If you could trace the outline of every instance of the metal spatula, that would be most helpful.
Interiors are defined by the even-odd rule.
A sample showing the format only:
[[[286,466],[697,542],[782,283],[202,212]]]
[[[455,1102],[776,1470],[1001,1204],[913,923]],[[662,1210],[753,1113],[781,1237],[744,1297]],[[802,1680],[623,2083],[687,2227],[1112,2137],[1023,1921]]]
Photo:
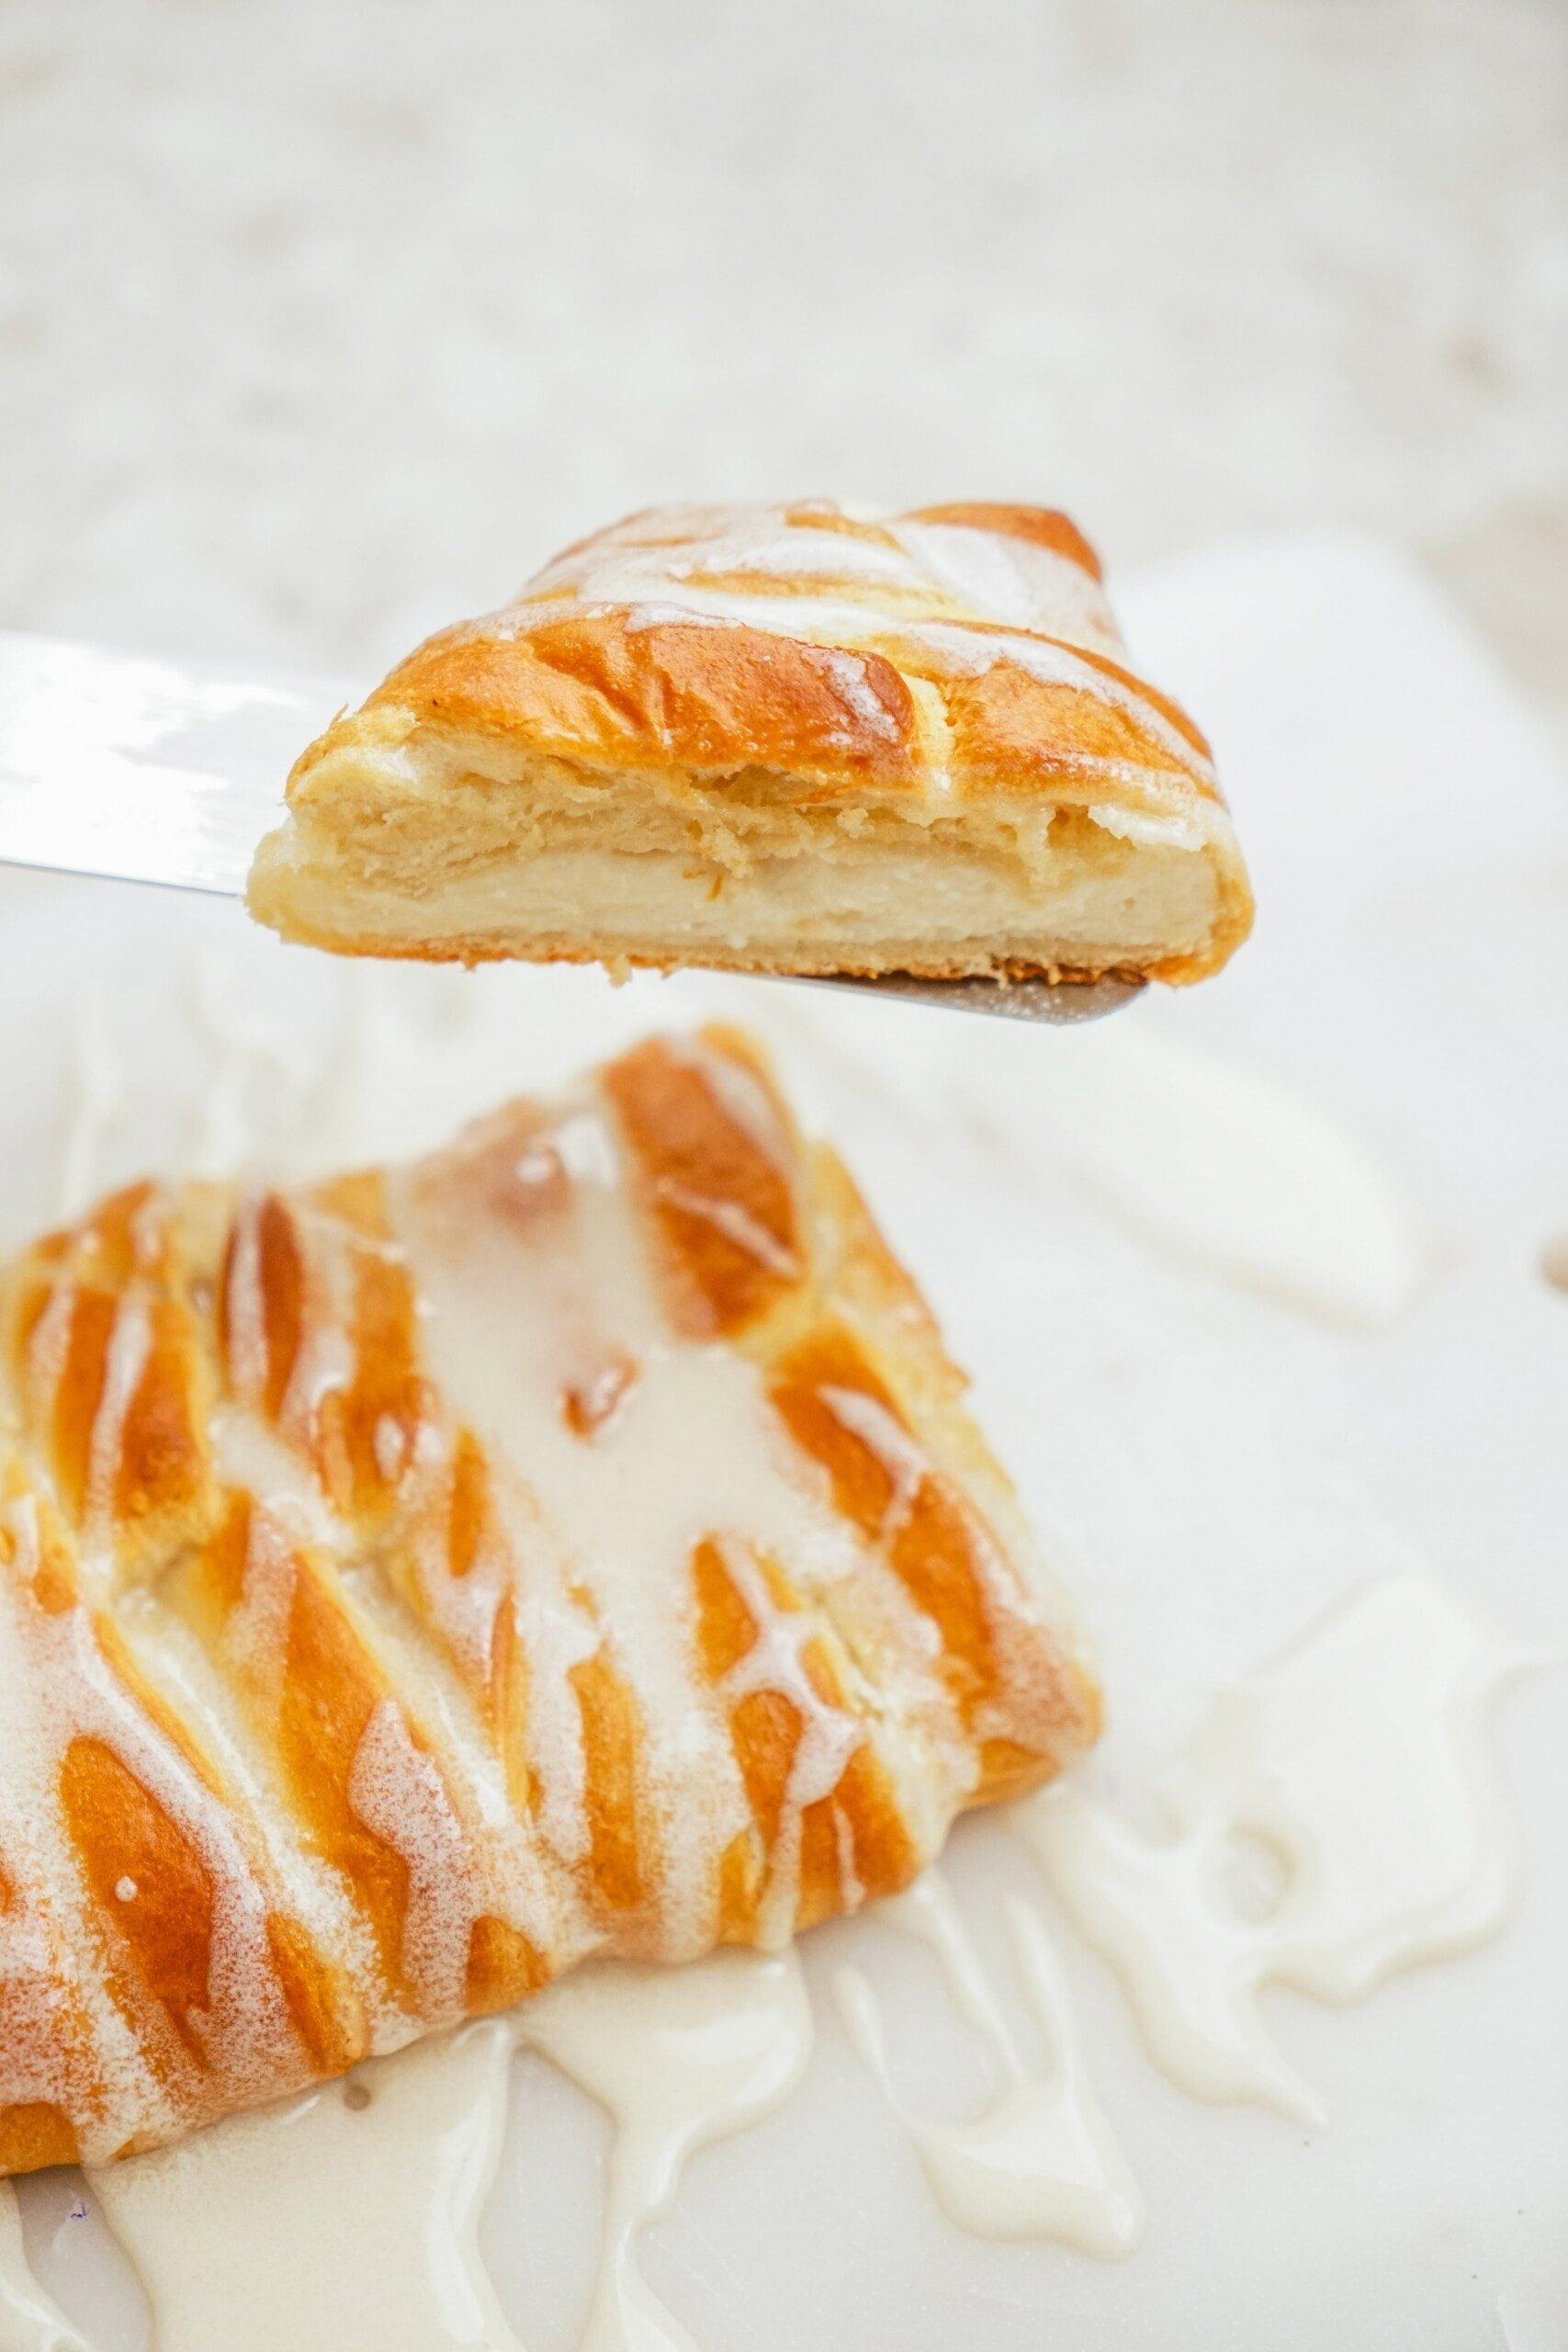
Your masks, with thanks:
[[[283,815],[283,781],[298,752],[355,695],[352,685],[333,677],[284,672],[242,676],[218,665],[169,662],[48,636],[0,631],[0,864],[240,896],[257,842]],[[901,977],[813,983],[1026,1021],[1065,1023],[1097,1018],[1137,994],[1137,984],[1115,980],[1077,985],[970,979],[935,981]]]

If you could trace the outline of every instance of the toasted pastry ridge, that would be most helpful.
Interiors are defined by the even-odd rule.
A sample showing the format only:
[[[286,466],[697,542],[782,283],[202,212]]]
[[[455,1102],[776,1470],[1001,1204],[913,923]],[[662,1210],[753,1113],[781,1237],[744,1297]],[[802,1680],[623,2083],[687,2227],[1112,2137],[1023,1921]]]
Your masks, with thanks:
[[[515,2001],[594,1955],[678,1962],[726,1942],[775,1948],[802,1928],[904,1885],[937,1850],[957,1812],[1045,1780],[1093,1740],[1100,1698],[1066,1611],[1033,1566],[1012,1494],[969,1419],[933,1321],[832,1153],[803,1138],[762,1056],[732,1031],[641,1043],[553,1102],[516,1102],[421,1161],[292,1191],[139,1183],[32,1246],[0,1280],[0,2172],[116,2158],[344,2071],[364,2055]]]

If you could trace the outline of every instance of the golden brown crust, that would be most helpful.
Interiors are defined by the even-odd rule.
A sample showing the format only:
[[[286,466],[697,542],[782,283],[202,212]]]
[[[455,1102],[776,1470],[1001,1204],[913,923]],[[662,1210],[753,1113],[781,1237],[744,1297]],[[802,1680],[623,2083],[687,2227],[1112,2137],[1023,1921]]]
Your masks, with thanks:
[[[1252,910],[1247,878],[1203,737],[1177,706],[1127,667],[1089,545],[1067,518],[1049,510],[985,502],[933,505],[874,520],[810,501],[773,509],[650,509],[567,549],[502,611],[438,633],[302,754],[288,782],[290,824],[263,845],[251,882],[252,910],[290,936],[346,952],[471,960],[499,955],[672,965],[693,957],[690,943],[541,922],[452,919],[472,876],[536,855],[535,791],[570,808],[572,842],[591,842],[594,811],[647,802],[691,820],[692,874],[706,873],[717,833],[744,844],[757,808],[863,825],[869,813],[929,847],[932,827],[971,827],[1001,855],[1017,831],[1070,811],[1105,852],[1143,842],[1201,861],[1209,876],[1209,911],[1157,910],[1152,936],[1041,947],[899,939],[896,951],[853,943],[829,922],[791,941],[702,938],[699,960],[725,968],[871,973],[895,967],[944,978],[976,971],[1095,978],[1114,970],[1184,982],[1219,968],[1247,933]],[[1025,929],[1048,937],[1052,868],[1038,849],[1014,898]],[[403,919],[378,923],[371,910],[390,893]]]
[[[76,2162],[80,2152],[76,2136],[68,2120],[48,2101],[17,2102],[0,2109],[0,2177]]]
[[[722,1942],[769,1943],[909,1881],[961,1808],[1028,1786],[1068,1762],[1098,1731],[1099,1695],[1060,1614],[1021,1580],[1027,1542],[930,1316],[833,1155],[803,1140],[761,1056],[736,1033],[637,1046],[555,1109],[517,1104],[409,1171],[368,1171],[297,1193],[138,1186],[34,1247],[0,1280],[0,1930],[15,1958],[0,1974],[0,2174],[80,2156],[97,2164],[344,2069],[367,2052],[513,2001],[595,1953],[674,1961]],[[592,1504],[593,1452],[640,1499],[605,1528]]]
[[[819,786],[875,781],[890,791],[914,781],[916,725],[909,688],[892,663],[872,651],[855,658],[848,676],[836,651],[742,627],[671,621],[627,630],[621,616],[611,612],[558,620],[518,635],[477,635],[465,628],[436,638],[393,671],[364,707],[404,714],[467,733],[525,737],[531,751],[582,763],[592,771],[644,765],[653,752],[668,768],[721,775],[747,765],[781,770]]]

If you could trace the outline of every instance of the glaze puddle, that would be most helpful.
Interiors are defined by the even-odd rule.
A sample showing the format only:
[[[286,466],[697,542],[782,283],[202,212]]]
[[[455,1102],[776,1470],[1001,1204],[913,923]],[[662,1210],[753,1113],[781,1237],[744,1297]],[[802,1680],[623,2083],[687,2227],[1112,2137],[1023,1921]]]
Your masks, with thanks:
[[[727,1951],[689,1966],[661,1971],[611,1965],[563,1981],[516,2013],[516,2041],[547,2058],[608,2110],[615,2125],[596,2282],[583,2342],[584,2352],[693,2352],[691,2338],[653,2294],[637,2267],[637,2245],[644,2229],[672,2205],[685,2162],[696,2147],[754,2122],[786,2099],[805,2070],[812,2041],[812,2019],[798,1961],[792,1950],[770,1958]]]
[[[82,2337],[52,2303],[34,2278],[26,2255],[16,2193],[9,2182],[0,2182],[0,2352],[86,2352]]]
[[[1259,2014],[1259,1996],[1268,1984],[1287,1984],[1326,2003],[1360,2000],[1395,1971],[1469,1949],[1499,1925],[1515,1887],[1517,1837],[1483,1735],[1486,1711],[1503,1681],[1528,1662],[1424,1576],[1413,1573],[1384,1578],[1353,1595],[1276,1664],[1218,1698],[1184,1752],[1151,1792],[1173,1830],[1168,1840],[1146,1838],[1083,1785],[1069,1783],[1026,1801],[1008,1817],[1030,1846],[1069,1919],[1114,1967],[1153,2059],[1181,2087],[1202,2099],[1254,2101],[1303,2121],[1322,2120],[1321,2104],[1280,2053]],[[1237,1837],[1256,1839],[1280,1865],[1277,1900],[1226,1897],[1224,1871]]]
[[[971,2120],[938,2122],[911,2114],[894,2088],[881,2007],[869,1980],[857,1969],[843,1967],[835,1979],[836,1996],[852,2039],[915,2143],[929,2181],[948,2216],[964,2230],[990,2238],[1056,2238],[1105,2260],[1129,2255],[1143,2231],[1143,2202],[1124,2156],[1093,2095],[1068,1996],[1044,1923],[1033,1910],[1011,1901],[1005,1911],[1019,1978],[1046,2048],[1048,2064],[1042,2073],[1029,2068],[940,1871],[931,1871],[903,1895],[882,1906],[876,1917],[922,1939],[936,1955],[955,2005],[989,2050],[1004,2087],[993,2104]]]
[[[157,2352],[343,2352],[358,2344],[392,2352],[519,2352],[478,2254],[477,2227],[499,2155],[513,2042],[509,2023],[488,2021],[359,2067],[346,2084],[332,2084],[282,2108],[229,2120],[174,2148],[94,2175],[100,2203],[152,2301]]]

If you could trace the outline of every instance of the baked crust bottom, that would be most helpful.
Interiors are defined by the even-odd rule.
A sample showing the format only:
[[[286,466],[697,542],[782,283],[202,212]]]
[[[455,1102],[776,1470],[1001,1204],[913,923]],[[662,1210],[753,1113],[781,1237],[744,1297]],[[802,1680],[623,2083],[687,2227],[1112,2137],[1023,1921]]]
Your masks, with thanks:
[[[584,945],[580,938],[563,934],[520,940],[512,933],[461,934],[441,940],[312,928],[291,915],[289,935],[295,943],[350,956],[477,966],[501,960],[603,966],[616,976],[645,969],[668,974],[694,967],[731,973],[807,978],[877,979],[904,977],[934,980],[992,979],[1001,983],[1090,984],[1110,978],[1140,985],[1150,977],[1146,967],[1117,961],[1045,962],[976,949],[972,956],[942,961],[915,951],[897,961],[805,949],[784,960],[776,955],[717,949],[694,956],[688,945],[653,944]],[[1173,980],[1182,975],[1168,967],[1159,977]]]

